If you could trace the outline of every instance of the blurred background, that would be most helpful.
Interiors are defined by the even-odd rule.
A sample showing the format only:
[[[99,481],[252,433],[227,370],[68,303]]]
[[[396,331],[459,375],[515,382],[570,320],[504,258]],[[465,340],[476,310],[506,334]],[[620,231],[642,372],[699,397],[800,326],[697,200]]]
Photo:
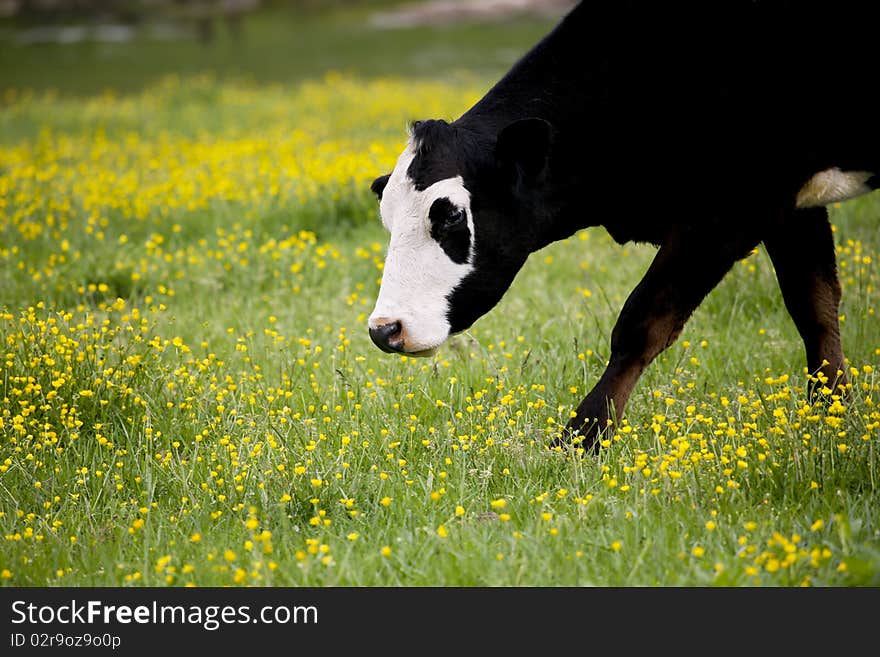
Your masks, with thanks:
[[[331,70],[368,76],[386,74],[443,76],[454,70],[467,70],[488,78],[503,72],[575,3],[567,0],[233,0],[0,0],[0,84],[3,88],[50,89],[73,94],[90,94],[107,90],[136,91],[169,74],[187,75],[210,73],[218,77],[286,83],[319,76]]]

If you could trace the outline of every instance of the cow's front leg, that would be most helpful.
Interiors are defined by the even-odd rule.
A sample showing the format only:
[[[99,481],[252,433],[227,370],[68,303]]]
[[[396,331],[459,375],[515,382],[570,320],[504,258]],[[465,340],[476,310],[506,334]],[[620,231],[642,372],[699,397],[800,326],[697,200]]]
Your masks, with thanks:
[[[614,420],[621,416],[633,389],[648,364],[677,338],[688,319],[704,298],[719,282],[737,260],[746,256],[758,243],[758,238],[751,235],[723,235],[715,233],[688,231],[674,235],[661,247],[644,277],[628,298],[612,331],[609,363],[599,381],[579,405],[561,437],[561,442],[572,442],[580,439],[581,446],[588,450],[595,449],[602,431]],[[721,237],[730,241],[719,242]]]

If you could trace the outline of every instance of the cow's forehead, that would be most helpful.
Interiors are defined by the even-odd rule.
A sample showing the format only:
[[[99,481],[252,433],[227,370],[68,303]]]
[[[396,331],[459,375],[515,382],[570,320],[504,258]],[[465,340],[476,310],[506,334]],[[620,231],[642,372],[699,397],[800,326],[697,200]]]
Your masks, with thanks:
[[[382,193],[380,201],[380,212],[383,223],[388,232],[392,232],[395,216],[409,210],[415,199],[415,187],[407,175],[407,170],[415,155],[410,143],[407,146],[399,157]]]
[[[380,212],[383,223],[389,232],[419,225],[425,222],[429,208],[434,201],[442,197],[447,198],[455,205],[466,210],[469,206],[470,195],[464,184],[462,176],[456,175],[452,163],[441,166],[428,166],[428,154],[418,152],[411,139],[400,156],[383,191],[380,203]],[[430,168],[434,175],[425,175]],[[443,177],[436,177],[443,174],[448,174]]]

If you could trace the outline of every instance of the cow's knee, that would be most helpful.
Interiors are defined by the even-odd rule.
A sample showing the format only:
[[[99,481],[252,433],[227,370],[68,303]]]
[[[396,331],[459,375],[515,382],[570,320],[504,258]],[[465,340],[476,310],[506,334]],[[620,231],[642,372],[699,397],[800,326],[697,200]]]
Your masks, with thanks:
[[[632,313],[623,313],[612,331],[611,340],[612,360],[621,359],[636,362],[644,367],[676,340],[683,330],[685,319],[681,314],[670,310],[661,314],[653,313],[643,317],[637,317]]]

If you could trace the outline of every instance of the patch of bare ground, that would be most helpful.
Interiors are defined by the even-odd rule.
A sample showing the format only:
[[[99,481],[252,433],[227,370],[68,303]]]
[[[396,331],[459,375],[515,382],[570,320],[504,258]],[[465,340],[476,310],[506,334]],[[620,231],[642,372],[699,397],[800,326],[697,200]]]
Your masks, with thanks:
[[[528,15],[546,17],[560,17],[576,4],[571,0],[428,0],[421,2],[413,2],[402,5],[393,10],[378,12],[371,18],[371,25],[381,28],[405,28],[424,25],[445,25],[466,22],[495,22]]]

